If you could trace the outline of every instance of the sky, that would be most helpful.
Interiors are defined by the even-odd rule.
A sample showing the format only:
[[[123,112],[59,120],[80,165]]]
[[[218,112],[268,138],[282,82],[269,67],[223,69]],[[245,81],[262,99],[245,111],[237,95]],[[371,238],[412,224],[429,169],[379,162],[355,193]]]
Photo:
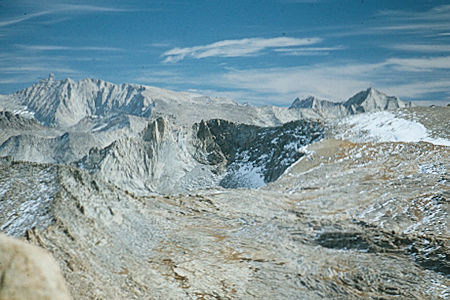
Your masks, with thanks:
[[[95,78],[117,83],[134,83],[160,87],[178,91],[192,91],[207,95],[231,98],[239,102],[260,105],[288,105],[297,97],[316,96],[335,101],[343,101],[362,90],[372,87],[405,100],[433,100],[444,104],[450,102],[450,5],[449,1],[335,0],[169,0],[165,1],[137,0],[56,1],[52,0],[0,0],[0,94],[8,94],[27,87],[53,73],[57,79],[71,78],[75,80]]]

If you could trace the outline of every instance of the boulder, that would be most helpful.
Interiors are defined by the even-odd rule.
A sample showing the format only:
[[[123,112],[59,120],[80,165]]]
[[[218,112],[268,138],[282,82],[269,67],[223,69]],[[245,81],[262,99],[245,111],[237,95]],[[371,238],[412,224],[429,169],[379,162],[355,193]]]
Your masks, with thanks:
[[[40,248],[19,240],[9,237],[0,232],[0,300],[19,300],[26,299],[30,300],[47,299],[67,300],[71,299],[63,277],[56,262],[50,254],[44,250]]]

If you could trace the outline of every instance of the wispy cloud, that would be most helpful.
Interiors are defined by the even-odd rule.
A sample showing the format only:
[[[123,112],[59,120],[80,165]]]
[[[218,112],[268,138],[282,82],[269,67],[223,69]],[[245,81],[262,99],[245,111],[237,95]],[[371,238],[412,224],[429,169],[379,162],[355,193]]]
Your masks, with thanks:
[[[48,72],[71,73],[76,73],[78,72],[74,70],[69,68],[61,68],[59,67],[57,68],[49,66],[20,66],[18,67],[0,67],[0,72],[11,73],[32,72]]]
[[[133,10],[123,8],[113,7],[98,6],[92,5],[84,5],[66,4],[62,4],[57,6],[57,10],[62,11],[69,11],[90,12],[129,12]]]
[[[450,22],[440,22],[438,23],[425,23],[405,24],[401,24],[385,26],[382,26],[374,28],[375,31],[425,31],[427,32],[441,30],[450,30]]]
[[[345,49],[345,47],[341,46],[337,46],[339,47],[315,47],[293,48],[282,48],[274,49],[275,52],[278,52],[284,54],[282,55],[298,56],[319,55],[327,55],[331,52]]]
[[[123,51],[123,49],[114,47],[98,47],[92,46],[74,47],[68,46],[48,45],[16,45],[19,47],[25,50],[32,51],[108,51],[112,52],[119,51]]]
[[[418,21],[416,20],[435,21],[449,21],[450,17],[450,5],[440,5],[432,8],[428,10],[422,11],[395,10],[383,10],[379,11],[378,16],[385,16],[394,17],[399,19],[403,19],[411,21],[413,20]]]
[[[323,40],[319,38],[301,38],[280,37],[276,38],[249,38],[234,40],[225,40],[205,45],[183,48],[174,48],[163,53],[161,57],[165,57],[164,62],[168,63],[173,62],[177,62],[188,57],[199,59],[209,57],[238,57],[256,55],[261,54],[263,50],[270,49],[275,49],[284,47],[288,47],[310,45],[318,43]]]
[[[407,8],[400,10],[381,10],[374,14],[374,19],[365,26],[344,26],[329,33],[328,36],[340,37],[355,36],[397,34],[410,34],[418,37],[422,34],[427,34],[422,36],[447,36],[450,31],[450,5],[442,5],[433,7],[427,10],[415,11]]]
[[[4,27],[10,25],[12,25],[18,23],[34,18],[45,15],[51,14],[55,12],[55,10],[49,10],[47,11],[43,11],[26,15],[21,16],[17,17],[4,21],[0,21],[0,27]]]
[[[429,81],[417,81],[409,83],[402,84],[384,87],[384,91],[392,95],[397,95],[401,97],[420,97],[425,95],[429,93],[442,92],[449,92],[449,81],[441,80],[433,80]]]
[[[356,76],[361,69],[367,70],[374,69],[376,66],[368,65],[328,66],[317,66],[308,67],[274,68],[242,70],[232,70],[221,76],[216,83],[236,88],[251,90],[255,93],[261,94],[266,93],[268,102],[286,103],[298,96],[302,96],[315,95],[321,97],[340,100],[349,96],[349,91],[355,91],[370,87],[370,81],[366,78]]]
[[[428,44],[430,45],[418,44],[395,44],[397,45],[386,46],[389,48],[403,51],[418,52],[432,53],[435,52],[450,52],[450,45],[441,45],[433,44],[435,45]]]
[[[302,97],[312,95],[337,100],[345,100],[351,95],[370,86],[374,86],[391,94],[407,98],[420,98],[425,99],[430,93],[449,93],[449,82],[440,76],[450,69],[450,57],[432,57],[430,58],[391,58],[375,63],[368,63],[344,62],[333,64],[317,64],[309,66],[293,67],[238,70],[230,70],[214,79],[211,83],[221,87],[245,91],[249,94],[258,95],[253,102],[286,104],[297,96]],[[429,76],[423,76],[417,77],[415,72],[423,72],[431,71]]]
[[[389,25],[376,27],[377,30],[400,31],[423,31],[427,32],[446,31],[450,30],[450,5],[440,5],[424,11],[393,10],[388,10],[380,11],[377,16],[390,23]]]
[[[281,3],[316,3],[323,2],[323,0],[280,0]]]
[[[64,4],[60,4],[51,8],[37,12],[19,16],[4,21],[0,21],[0,28],[3,27],[19,23],[35,18],[47,15],[59,13],[71,13],[78,12],[76,13],[89,12],[126,12],[132,10],[126,9],[113,7],[109,7],[90,5],[84,5]]]
[[[158,43],[153,43],[149,44],[149,46],[157,48],[165,48],[170,46],[170,44],[169,43],[165,43],[162,42]]]
[[[450,56],[442,56],[438,57],[413,58],[391,58],[386,60],[382,65],[389,66],[393,66],[395,69],[403,71],[416,72],[433,71],[441,69],[450,69]]]

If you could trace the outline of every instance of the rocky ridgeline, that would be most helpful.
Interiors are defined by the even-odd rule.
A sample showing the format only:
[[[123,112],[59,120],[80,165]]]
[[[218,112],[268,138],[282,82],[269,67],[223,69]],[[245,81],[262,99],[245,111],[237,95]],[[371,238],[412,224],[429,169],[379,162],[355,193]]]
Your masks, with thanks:
[[[303,155],[298,149],[323,138],[323,124],[312,121],[295,121],[274,127],[263,127],[241,124],[215,119],[194,124],[190,130],[179,128],[162,117],[148,124],[138,137],[121,139],[102,149],[94,148],[86,156],[76,163],[77,166],[121,187],[141,194],[151,192],[171,194],[220,186],[229,188],[244,187],[259,187],[275,180],[294,162]]]
[[[174,193],[215,186],[234,187],[252,187],[261,186],[276,179],[286,168],[300,157],[299,148],[318,139],[319,123],[301,123],[297,120],[325,121],[356,113],[393,109],[411,106],[397,98],[387,96],[371,88],[357,94],[344,103],[336,103],[312,97],[302,100],[296,99],[290,108],[242,106],[230,100],[185,93],[179,93],[147,86],[127,84],[118,85],[94,79],[86,79],[76,82],[70,79],[58,80],[51,76],[26,89],[3,97],[0,101],[0,108],[13,109],[20,114],[5,112],[0,117],[0,156],[10,156],[18,160],[46,163],[74,163],[121,187],[141,193],[149,192]],[[169,128],[162,129],[160,139],[150,139],[142,132],[162,117]],[[202,131],[207,127],[213,143],[198,141],[199,136],[196,131]],[[216,167],[211,161],[215,159],[221,160]],[[204,151],[208,152],[209,157],[204,158]],[[210,151],[210,147],[216,147],[217,151]],[[210,121],[218,118],[224,121]]]
[[[359,113],[393,110],[401,108],[408,108],[414,105],[410,102],[405,102],[394,96],[388,96],[372,88],[366,90],[358,93],[344,102],[335,102],[318,98],[313,96],[308,97],[304,99],[296,98],[289,109],[310,110],[325,118],[331,118],[342,117]]]

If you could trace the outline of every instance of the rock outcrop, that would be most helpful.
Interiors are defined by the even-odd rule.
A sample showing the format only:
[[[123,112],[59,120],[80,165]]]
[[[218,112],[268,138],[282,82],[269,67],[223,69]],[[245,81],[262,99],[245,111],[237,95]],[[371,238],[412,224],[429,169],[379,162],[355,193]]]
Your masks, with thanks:
[[[21,300],[25,299],[34,300],[67,300],[71,299],[62,274],[56,262],[49,253],[38,247],[16,239],[9,237],[0,232],[0,299],[9,300]]]

